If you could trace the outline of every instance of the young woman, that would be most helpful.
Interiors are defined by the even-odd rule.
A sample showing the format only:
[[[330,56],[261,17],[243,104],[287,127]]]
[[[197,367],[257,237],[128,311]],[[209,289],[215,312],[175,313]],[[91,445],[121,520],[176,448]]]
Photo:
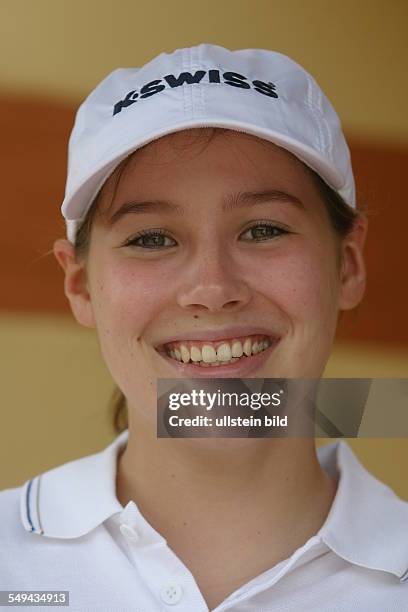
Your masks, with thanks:
[[[408,505],[366,471],[343,441],[316,450],[313,437],[162,439],[156,435],[157,380],[165,378],[320,378],[330,354],[339,314],[356,306],[364,294],[365,272],[362,253],[367,229],[366,217],[356,209],[350,157],[336,113],[312,77],[288,57],[269,50],[231,50],[204,44],[158,56],[140,69],[119,69],[108,76],[80,106],[71,138],[66,197],[63,206],[68,238],[55,241],[54,254],[65,273],[65,292],[78,323],[96,330],[103,358],[126,401],[129,427],[105,451],[61,466],[1,494],[0,589],[7,590],[57,591],[76,610],[126,610],[149,612],[173,609],[185,612],[222,611],[399,611],[408,609],[408,542],[406,536]]]

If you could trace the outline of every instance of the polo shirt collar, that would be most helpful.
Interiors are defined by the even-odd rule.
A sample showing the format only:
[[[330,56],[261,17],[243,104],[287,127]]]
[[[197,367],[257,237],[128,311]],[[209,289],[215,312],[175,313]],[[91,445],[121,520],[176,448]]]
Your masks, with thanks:
[[[85,535],[115,513],[122,511],[123,507],[116,496],[116,482],[117,458],[120,451],[126,444],[129,431],[122,432],[104,451],[72,461],[52,469],[26,482],[22,489],[20,500],[20,514],[25,529],[39,535],[56,538],[75,538]]]
[[[372,569],[390,572],[399,577],[401,581],[408,579],[408,538],[407,534],[408,516],[408,503],[399,498],[392,489],[377,479],[363,467],[349,446],[342,440],[334,445],[324,446],[318,450],[319,460],[329,474],[336,477],[339,472],[338,487],[334,501],[325,522],[318,533],[322,540],[337,554],[349,562]],[[337,447],[337,455],[333,452]]]
[[[321,465],[329,475],[339,480],[336,494],[327,518],[314,539],[325,543],[335,554],[356,565],[392,573],[403,581],[408,579],[408,540],[406,528],[408,521],[408,503],[402,500],[387,486],[379,481],[364,468],[345,441],[340,441],[318,448],[317,453]],[[127,445],[128,433],[126,429],[106,449],[98,453],[75,460],[50,470],[26,482],[22,488],[20,500],[20,512],[23,525],[27,531],[46,537],[68,539],[84,536],[113,515],[124,510],[116,495],[117,454]]]

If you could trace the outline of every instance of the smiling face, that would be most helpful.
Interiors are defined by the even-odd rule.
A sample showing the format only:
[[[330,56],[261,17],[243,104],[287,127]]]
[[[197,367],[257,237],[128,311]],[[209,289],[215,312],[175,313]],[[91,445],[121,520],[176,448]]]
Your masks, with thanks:
[[[343,242],[333,231],[323,201],[309,170],[293,155],[279,147],[235,131],[216,137],[204,146],[195,129],[164,137],[137,151],[128,162],[117,186],[114,174],[105,185],[99,200],[100,213],[93,222],[89,252],[83,263],[74,263],[68,241],[57,241],[53,251],[66,272],[66,292],[78,322],[97,329],[101,350],[112,376],[125,395],[130,406],[136,403],[149,413],[156,404],[156,379],[184,377],[320,377],[330,354],[339,310],[355,307],[364,292],[364,270],[361,254],[365,233],[364,222]],[[218,358],[231,363],[219,366],[199,366],[198,359],[210,362]]]

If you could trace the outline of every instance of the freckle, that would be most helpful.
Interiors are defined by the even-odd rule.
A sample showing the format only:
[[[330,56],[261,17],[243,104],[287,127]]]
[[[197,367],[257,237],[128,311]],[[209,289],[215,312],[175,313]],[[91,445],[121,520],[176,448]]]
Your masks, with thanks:
[[[256,534],[261,535],[261,532],[259,531],[256,532],[258,533]]]
[[[175,478],[175,474],[171,474],[171,476],[170,474],[171,478]]]
[[[193,315],[193,318],[198,319],[199,317],[199,315]]]
[[[187,524],[188,523],[184,521],[183,524],[183,526],[186,526]]]

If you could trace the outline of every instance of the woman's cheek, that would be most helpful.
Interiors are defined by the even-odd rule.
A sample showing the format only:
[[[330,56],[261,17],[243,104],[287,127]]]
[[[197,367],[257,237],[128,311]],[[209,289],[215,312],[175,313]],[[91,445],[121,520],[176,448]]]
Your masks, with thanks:
[[[172,284],[160,274],[156,274],[153,266],[136,266],[134,261],[127,259],[119,265],[113,266],[100,274],[96,292],[95,305],[100,325],[99,330],[104,335],[110,337],[112,332],[125,344],[132,343],[134,338],[137,338],[164,307],[164,302],[168,297]]]
[[[333,315],[336,293],[338,289],[335,262],[335,256],[331,243],[327,244],[323,241],[311,241],[306,247],[293,254],[292,264],[290,274],[294,296],[294,304],[299,305],[301,309],[300,313],[302,317],[306,315],[314,320],[317,314],[320,318]],[[296,293],[301,299],[295,299]]]
[[[263,268],[262,287],[272,302],[277,302],[288,317],[294,321],[308,320],[318,313],[322,307],[325,297],[322,293],[321,289],[323,277],[322,272],[322,263],[318,261],[313,254],[302,249],[299,253],[295,251],[286,256],[272,259]],[[257,277],[259,282],[259,271]]]

